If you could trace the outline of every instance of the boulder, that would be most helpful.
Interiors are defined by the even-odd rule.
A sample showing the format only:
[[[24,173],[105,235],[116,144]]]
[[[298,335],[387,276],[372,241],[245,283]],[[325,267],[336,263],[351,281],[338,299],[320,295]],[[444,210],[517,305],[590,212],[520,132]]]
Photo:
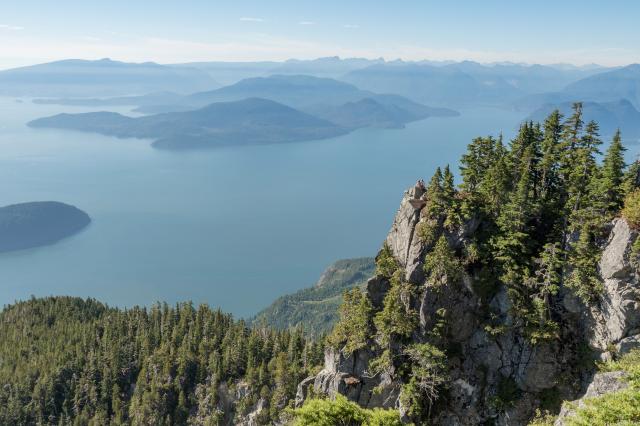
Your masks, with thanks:
[[[640,349],[640,334],[637,334],[620,340],[616,346],[616,351],[620,356],[626,354],[635,349]]]

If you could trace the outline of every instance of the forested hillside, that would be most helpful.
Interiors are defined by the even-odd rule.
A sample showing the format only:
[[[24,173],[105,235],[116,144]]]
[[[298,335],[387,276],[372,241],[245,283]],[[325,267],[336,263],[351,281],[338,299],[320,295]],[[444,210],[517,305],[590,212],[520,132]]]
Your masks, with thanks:
[[[255,414],[260,424],[268,424],[281,413],[295,394],[297,383],[322,361],[321,343],[306,340],[300,331],[276,331],[266,328],[249,329],[243,321],[234,321],[231,316],[204,306],[194,307],[190,302],[174,306],[156,305],[149,309],[135,308],[124,310],[109,308],[95,300],[64,297],[56,297],[22,302],[5,308],[0,315],[0,425],[57,424],[129,424],[152,425],[193,424],[201,425],[234,424],[260,400],[263,408]]]
[[[338,318],[338,307],[342,302],[342,296],[345,291],[357,286],[362,287],[373,274],[375,269],[374,258],[358,258],[356,259],[345,259],[337,261],[327,268],[314,286],[300,290],[292,294],[283,296],[277,299],[269,306],[257,314],[253,321],[259,324],[263,322],[279,329],[285,329],[300,326],[307,332],[315,336],[330,332]]]

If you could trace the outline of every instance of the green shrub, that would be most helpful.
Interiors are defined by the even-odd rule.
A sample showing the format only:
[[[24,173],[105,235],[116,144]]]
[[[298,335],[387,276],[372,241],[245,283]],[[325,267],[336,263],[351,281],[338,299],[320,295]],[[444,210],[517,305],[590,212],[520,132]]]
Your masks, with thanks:
[[[411,307],[410,300],[414,289],[410,283],[403,282],[401,273],[396,273],[391,280],[391,286],[384,298],[383,305],[383,309],[377,313],[374,318],[374,323],[377,330],[379,339],[382,345],[388,345],[393,336],[406,338],[411,336],[417,325],[418,321],[418,316],[416,311]]]
[[[631,389],[607,394],[597,398],[587,399],[584,407],[577,409],[575,415],[568,418],[566,422],[567,426],[597,426],[620,425],[636,425],[640,424],[640,393],[638,390]]]
[[[409,383],[403,385],[400,397],[402,404],[407,407],[409,415],[416,417],[423,417],[429,414],[431,407],[438,397],[448,378],[446,370],[446,354],[436,347],[427,343],[422,344],[414,344],[405,349],[404,353],[410,362],[411,368]]]
[[[339,315],[340,319],[327,339],[328,344],[337,349],[341,349],[346,354],[352,353],[357,350],[365,347],[369,337],[370,321],[372,308],[368,296],[357,287],[344,293],[343,302],[339,309]]]
[[[378,275],[390,279],[393,275],[400,267],[399,263],[395,258],[393,254],[391,249],[385,241],[381,250],[375,259],[376,263],[376,275]]]
[[[625,198],[624,207],[622,210],[622,214],[632,228],[636,229],[640,229],[640,189],[637,189],[632,192]]]
[[[430,219],[428,219],[420,222],[417,226],[416,230],[416,234],[419,240],[425,245],[429,246],[433,244],[436,240],[438,234],[439,228],[438,222]]]
[[[599,366],[599,371],[623,371],[627,373],[627,379],[632,386],[640,390],[640,349],[634,349],[617,360],[604,363]]]
[[[556,418],[548,412],[537,409],[534,419],[527,426],[553,426]]]
[[[427,280],[429,284],[436,288],[448,283],[454,283],[461,278],[462,270],[461,262],[456,256],[454,251],[450,248],[445,236],[440,236],[432,251],[425,256],[424,270],[427,275]]]
[[[401,426],[399,414],[396,410],[370,409],[365,409],[353,402],[347,400],[347,398],[339,394],[337,394],[335,400],[319,399],[310,399],[305,402],[303,406],[297,409],[291,410],[294,419],[293,426]]]
[[[624,390],[585,400],[584,406],[577,409],[574,415],[568,418],[566,424],[570,426],[582,426],[591,425],[595,426],[616,425],[635,425],[640,424],[640,350],[633,350],[618,360],[605,363],[600,365],[600,371],[626,371],[630,387]]]

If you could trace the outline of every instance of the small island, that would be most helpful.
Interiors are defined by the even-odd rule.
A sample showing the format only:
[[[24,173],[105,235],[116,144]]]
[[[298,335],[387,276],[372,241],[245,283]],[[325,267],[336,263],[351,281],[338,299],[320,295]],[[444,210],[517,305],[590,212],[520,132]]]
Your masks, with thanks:
[[[73,235],[87,226],[91,221],[89,215],[83,211],[73,206],[59,202],[49,201],[42,202],[29,202],[10,205],[0,208],[0,252],[6,252],[31,248],[52,244],[66,237]]]

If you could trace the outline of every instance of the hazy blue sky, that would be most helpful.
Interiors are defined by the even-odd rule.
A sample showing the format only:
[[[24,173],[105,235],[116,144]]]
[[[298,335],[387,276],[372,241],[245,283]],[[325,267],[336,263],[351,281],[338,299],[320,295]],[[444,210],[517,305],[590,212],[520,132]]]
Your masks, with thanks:
[[[181,62],[199,60],[277,60],[339,55],[416,60],[470,59],[485,62],[494,61],[596,63],[612,65],[640,62],[640,1],[632,0],[479,1],[475,0],[448,1],[414,0],[377,1],[373,0],[253,0],[249,1],[181,0],[0,0],[0,68],[64,58],[110,58],[131,61]]]

